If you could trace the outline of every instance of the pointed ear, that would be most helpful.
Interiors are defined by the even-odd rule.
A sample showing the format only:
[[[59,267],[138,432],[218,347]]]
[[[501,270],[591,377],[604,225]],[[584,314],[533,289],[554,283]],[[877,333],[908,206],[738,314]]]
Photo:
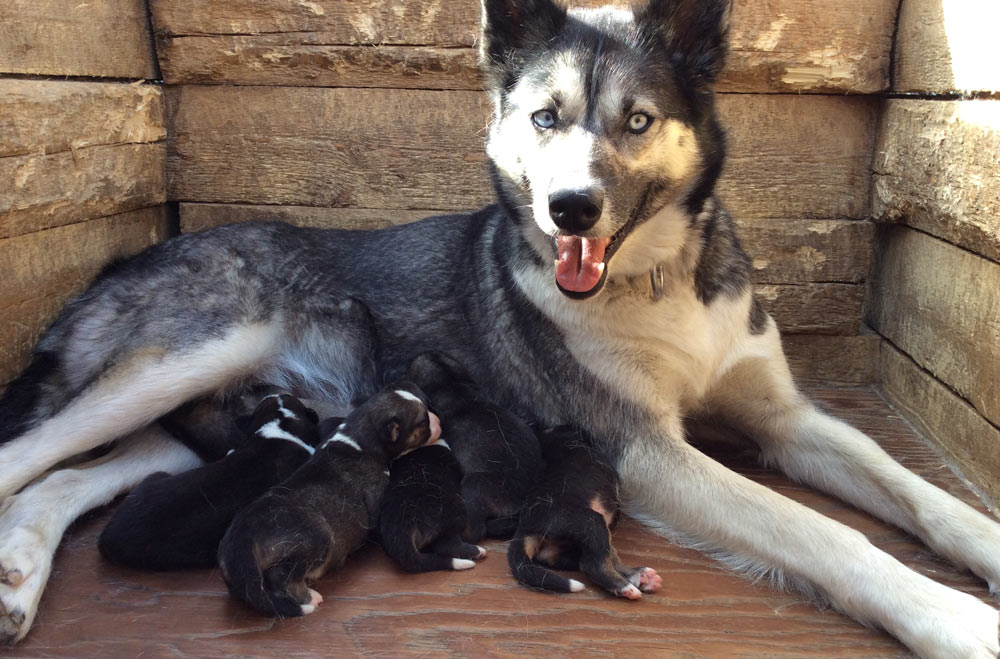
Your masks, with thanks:
[[[481,66],[496,84],[502,84],[508,76],[514,55],[519,50],[529,46],[543,44],[557,34],[564,26],[566,19],[566,11],[551,0],[482,0],[482,31],[480,47]]]
[[[397,418],[393,417],[385,426],[385,436],[390,443],[396,443],[399,438],[399,434],[400,424]]]
[[[728,35],[731,6],[731,0],[648,0],[646,6],[636,12],[637,23],[643,27],[659,30],[671,55],[672,63],[693,79],[697,85],[714,83],[722,71],[728,51]]]

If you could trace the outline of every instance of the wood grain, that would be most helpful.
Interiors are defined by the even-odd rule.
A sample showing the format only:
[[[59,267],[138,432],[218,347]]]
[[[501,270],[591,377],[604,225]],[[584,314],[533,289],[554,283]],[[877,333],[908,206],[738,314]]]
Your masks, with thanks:
[[[165,113],[161,87],[143,83],[135,84],[41,80],[0,79],[0,95],[3,99],[3,111],[0,115],[0,157],[55,153],[98,145],[146,143],[163,140],[166,136]]]
[[[102,267],[114,258],[134,254],[151,245],[162,241],[169,235],[170,227],[164,206],[157,206],[6,239],[0,240],[0,335],[0,383],[5,383],[18,374],[27,364],[30,351],[42,331],[56,316],[68,298],[84,289]]]
[[[995,27],[1000,23],[1000,5],[994,2],[975,0],[902,0],[900,6],[894,63],[893,90],[904,92],[931,92],[938,93],[961,92],[1000,91],[1000,69],[994,64],[997,56]]]
[[[168,89],[170,147],[168,158],[168,196],[179,201],[220,202],[363,208],[465,210],[486,204],[494,197],[486,173],[483,138],[491,110],[484,94],[456,91],[184,86]],[[869,212],[870,167],[876,105],[867,99],[813,96],[728,95],[720,97],[720,108],[730,135],[730,154],[719,192],[737,217],[866,218]]]
[[[888,342],[884,342],[881,351],[881,389],[894,408],[898,410],[955,463],[970,481],[990,495],[994,501],[1000,500],[1000,429],[988,421],[964,399],[921,367],[909,356]]]
[[[776,322],[782,334],[858,335],[860,329],[862,305],[865,291],[864,286],[849,284],[759,284],[754,286],[754,293]]]
[[[361,550],[343,568],[318,582],[326,601],[313,616],[279,622],[254,615],[229,599],[215,570],[145,574],[108,565],[99,559],[94,540],[108,514],[105,510],[75,526],[61,548],[33,630],[17,650],[18,655],[57,657],[99,656],[310,656],[320,653],[331,656],[517,656],[596,657],[606,656],[895,658],[910,656],[897,642],[881,631],[866,628],[831,610],[819,610],[798,597],[746,582],[695,551],[680,549],[626,518],[615,532],[615,542],[627,564],[655,566],[664,576],[664,589],[637,602],[617,600],[590,589],[577,595],[553,596],[517,587],[507,574],[504,543],[488,542],[490,555],[472,571],[403,575],[374,546]],[[991,602],[986,586],[968,573],[949,566],[905,534],[835,500],[758,467],[751,453],[726,453],[719,447],[705,446],[711,454],[755,480],[861,531],[876,545],[923,574]],[[828,409],[871,435],[906,466],[981,509],[981,505],[927,445],[915,437],[904,421],[868,390],[826,388],[810,391]]]
[[[978,411],[995,424],[1000,424],[1000,289],[1000,265],[913,229],[893,226],[880,232],[865,316],[871,326],[973,405]]]
[[[76,0],[4,0],[0,5],[0,73],[40,74],[45,75],[156,79],[158,75],[145,0],[103,0],[99,2],[80,2]]]
[[[29,155],[0,158],[0,179],[10,183],[0,188],[0,238],[14,236],[163,203],[166,199],[165,172],[166,145],[157,143],[90,146],[48,155]]]
[[[1000,208],[1000,101],[928,101],[898,99],[889,101],[880,123],[874,165],[873,214],[879,221],[905,223],[1000,262],[1000,223],[997,219]]]
[[[797,382],[819,383],[825,385],[868,385],[880,382],[879,361],[881,337],[869,333],[857,336],[789,335],[782,336],[782,345],[791,370]]]
[[[444,9],[440,0],[411,0],[405,3],[316,1],[302,4],[277,1],[210,3],[207,7],[195,0],[159,0],[151,7],[158,36],[160,63],[167,83],[212,83],[454,89],[481,89],[482,81],[476,68],[477,52],[472,48],[479,31],[479,3],[463,0]],[[815,0],[738,0],[734,5],[731,26],[731,53],[719,87],[722,91],[872,93],[886,89],[896,0],[852,0],[835,6]]]

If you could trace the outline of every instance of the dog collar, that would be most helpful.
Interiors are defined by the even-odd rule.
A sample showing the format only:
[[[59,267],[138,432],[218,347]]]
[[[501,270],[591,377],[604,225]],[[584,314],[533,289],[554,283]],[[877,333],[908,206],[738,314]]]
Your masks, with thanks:
[[[654,301],[658,301],[662,299],[665,293],[664,280],[664,268],[663,264],[657,264],[651,269],[649,273],[651,288],[651,299]]]

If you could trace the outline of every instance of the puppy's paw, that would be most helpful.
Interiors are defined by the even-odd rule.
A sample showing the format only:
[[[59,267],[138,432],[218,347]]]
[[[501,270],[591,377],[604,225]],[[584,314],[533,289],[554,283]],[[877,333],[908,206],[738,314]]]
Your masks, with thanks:
[[[487,553],[487,552],[486,548],[477,545],[476,547],[478,550],[478,554],[476,557],[477,560],[480,560],[486,557]]]
[[[301,605],[302,615],[308,615],[314,612],[323,601],[323,597],[317,590],[309,589],[310,600],[309,603]]]
[[[642,595],[641,591],[635,586],[630,583],[626,586],[622,588],[616,593],[618,596],[626,598],[630,600],[636,600],[641,599]]]
[[[569,579],[569,586],[570,592],[580,592],[585,590],[585,584],[577,580],[573,579]]]
[[[662,579],[658,573],[653,569],[648,567],[637,568],[630,578],[631,583],[639,588],[644,593],[654,592],[660,589],[662,585]]]
[[[472,560],[465,559],[459,558],[452,558],[452,569],[457,571],[458,570],[464,570],[472,568],[477,564]]]

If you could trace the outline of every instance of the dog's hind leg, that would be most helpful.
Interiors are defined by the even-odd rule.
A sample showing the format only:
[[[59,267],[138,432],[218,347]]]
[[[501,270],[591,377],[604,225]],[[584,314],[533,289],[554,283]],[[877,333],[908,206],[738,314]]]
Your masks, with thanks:
[[[218,391],[254,373],[280,350],[280,323],[237,326],[222,337],[206,341],[187,351],[138,350],[124,356],[56,413],[0,447],[0,497],[8,496],[60,461],[114,440],[144,426],[190,399],[208,393]]]
[[[154,472],[178,473],[198,466],[202,462],[196,455],[154,424],[129,436],[104,457],[77,467],[56,471],[7,500],[0,516],[0,642],[11,644],[24,637],[31,625],[52,566],[52,558],[66,528],[80,515],[89,510],[107,503]]]
[[[916,573],[870,543],[864,535],[729,470],[685,442],[679,416],[657,435],[639,435],[623,452],[618,462],[628,511],[676,541],[709,552],[731,567],[757,578],[768,578],[778,586],[794,586],[813,596],[826,599],[836,607],[859,621],[880,625],[924,658],[960,657],[994,659],[1000,647],[997,642],[998,613],[974,597],[946,587]]]

